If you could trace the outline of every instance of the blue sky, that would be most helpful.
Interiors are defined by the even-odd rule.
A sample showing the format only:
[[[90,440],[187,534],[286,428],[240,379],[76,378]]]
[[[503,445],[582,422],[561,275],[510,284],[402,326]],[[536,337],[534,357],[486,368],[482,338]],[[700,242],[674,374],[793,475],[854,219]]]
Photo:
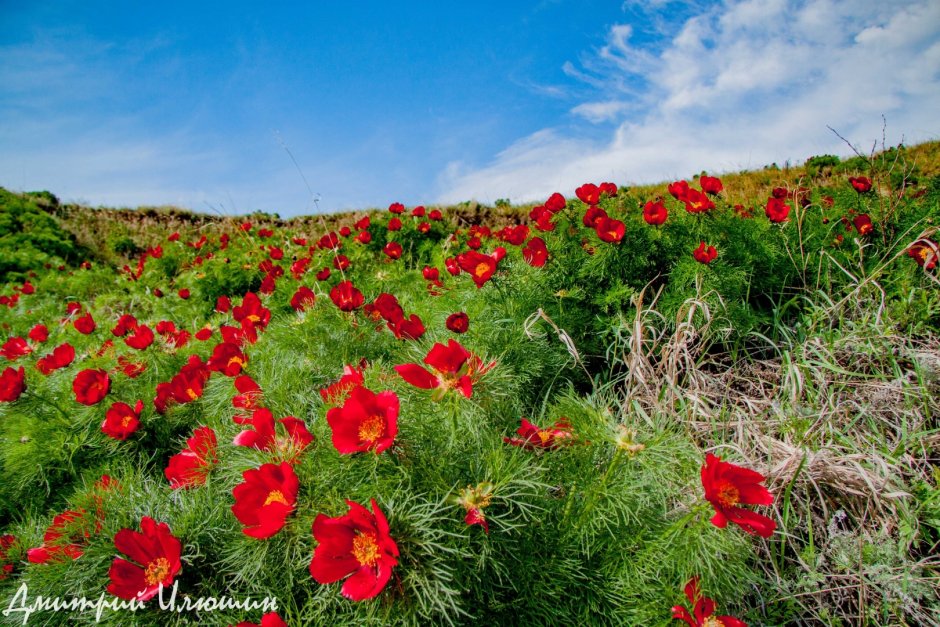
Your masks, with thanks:
[[[940,137],[940,4],[932,0],[847,1],[607,2],[547,0],[532,3],[322,2],[277,7],[257,2],[165,3],[158,10],[114,2],[0,2],[0,185],[17,190],[48,189],[65,199],[112,206],[175,204],[198,210],[241,213],[259,209],[287,215],[404,203],[413,205],[466,200],[537,199],[558,190],[569,194],[580,182],[608,180],[623,184],[687,177],[702,169],[719,172],[848,150],[826,125],[867,149],[880,138],[885,115],[888,143]]]

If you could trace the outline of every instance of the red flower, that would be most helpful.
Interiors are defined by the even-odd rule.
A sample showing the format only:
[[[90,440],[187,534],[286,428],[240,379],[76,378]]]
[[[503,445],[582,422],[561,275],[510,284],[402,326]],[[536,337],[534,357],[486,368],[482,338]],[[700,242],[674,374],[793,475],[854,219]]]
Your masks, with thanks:
[[[233,397],[232,402],[234,408],[254,409],[262,396],[261,388],[252,378],[246,375],[240,375],[234,379],[234,385],[239,393]]]
[[[598,236],[602,241],[610,243],[619,243],[622,239],[625,233],[625,226],[623,222],[609,217],[605,217],[599,219],[595,226],[595,230]]]
[[[228,297],[223,295],[218,297],[216,302],[215,311],[219,313],[228,313],[231,308],[231,301]]]
[[[232,312],[234,319],[238,322],[242,323],[246,320],[250,323],[257,326],[264,327],[268,324],[271,316],[271,311],[263,306],[259,297],[252,292],[247,292],[243,298],[241,305],[233,307]]]
[[[402,223],[401,219],[397,217],[393,217],[388,221],[387,228],[388,231],[399,231],[402,227]]]
[[[96,327],[95,321],[90,313],[87,313],[75,319],[73,323],[74,328],[81,333],[87,335],[93,332]]]
[[[134,408],[123,402],[119,402],[113,403],[106,413],[106,417],[101,426],[101,431],[108,436],[121,441],[125,440],[138,429],[140,422],[140,417],[143,407],[143,402],[138,400]]]
[[[48,339],[49,333],[48,328],[44,324],[40,323],[32,327],[28,334],[29,339],[38,343],[43,343]]]
[[[548,251],[543,239],[539,237],[532,237],[526,244],[522,251],[523,259],[530,265],[534,267],[543,267],[547,261]]]
[[[0,535],[0,581],[4,580],[14,571],[14,562],[10,561],[10,557],[8,552],[17,542],[16,537],[10,534]]]
[[[423,278],[429,281],[438,281],[440,277],[440,273],[438,268],[433,267],[429,266],[425,266],[422,271]]]
[[[703,175],[699,179],[699,184],[703,192],[714,195],[720,193],[723,189],[723,185],[719,178]]]
[[[654,201],[649,201],[644,205],[643,214],[643,218],[647,224],[657,226],[662,225],[666,220],[668,216],[668,212],[661,198]]]
[[[134,561],[129,561],[119,557],[114,559],[109,571],[111,582],[107,587],[107,592],[126,600],[146,601],[156,596],[161,586],[166,587],[171,586],[177,573],[181,570],[181,543],[170,531],[169,526],[163,522],[158,523],[145,515],[140,522],[141,533],[125,527],[114,536],[114,547]]]
[[[583,217],[582,221],[585,227],[596,228],[601,220],[608,217],[606,211],[598,206],[590,206]]]
[[[714,246],[706,246],[705,242],[701,240],[699,247],[694,250],[692,254],[695,260],[703,264],[708,264],[717,257],[717,252]]]
[[[407,319],[403,316],[392,322],[388,322],[387,326],[393,333],[397,339],[405,339],[418,340],[425,332],[425,328],[420,318],[415,314],[411,314]]]
[[[460,491],[459,495],[454,499],[458,505],[462,506],[466,511],[464,521],[468,526],[479,525],[483,527],[485,533],[489,532],[488,522],[485,517],[484,510],[490,503],[494,486],[491,482],[483,482],[474,487],[470,486]]]
[[[320,394],[326,404],[336,404],[344,401],[352,389],[364,383],[363,373],[361,369],[346,365],[344,367],[343,374],[338,381],[320,390]]]
[[[469,325],[469,318],[467,314],[463,312],[452,313],[446,320],[445,323],[446,328],[452,332],[461,334],[467,332]]]
[[[394,214],[400,214],[404,213],[405,209],[402,203],[395,202],[389,205],[388,211]]]
[[[308,287],[304,286],[300,286],[291,298],[290,303],[291,307],[296,311],[303,311],[307,308],[315,304],[316,297],[313,291]]]
[[[907,250],[907,255],[915,260],[917,264],[926,269],[933,269],[937,264],[940,253],[940,249],[937,243],[928,239],[922,239],[913,243]]]
[[[364,298],[361,292],[348,280],[343,280],[330,291],[330,298],[341,311],[350,312],[362,306]]]
[[[435,389],[434,399],[439,400],[448,389],[456,388],[467,398],[471,398],[474,371],[485,372],[489,367],[479,368],[480,360],[451,338],[446,346],[436,342],[423,361],[433,368],[437,374],[433,374],[422,366],[412,363],[395,366],[395,370],[407,382],[422,389]]]
[[[428,214],[428,219],[435,221],[440,221],[443,219],[443,215],[441,211],[437,209],[432,209]]]
[[[332,442],[337,451],[342,454],[370,451],[380,453],[391,446],[397,433],[399,399],[395,393],[387,390],[377,394],[362,386],[357,386],[350,393],[343,406],[330,409],[327,413],[326,419],[332,431]]]
[[[0,348],[0,355],[4,356],[7,360],[13,361],[32,352],[32,348],[23,337],[10,337]]]
[[[209,471],[217,462],[217,439],[213,429],[204,426],[196,429],[191,437],[187,439],[187,446],[179,453],[171,457],[164,473],[173,489],[188,488],[204,484]]]
[[[189,298],[191,294],[190,290],[186,288],[181,288],[183,289],[178,290],[178,295],[181,299],[185,300]]]
[[[147,325],[138,325],[134,330],[133,335],[124,339],[125,344],[130,347],[139,350],[143,350],[150,346],[154,340],[154,333]]]
[[[294,509],[299,482],[290,463],[284,461],[279,465],[268,463],[256,469],[250,469],[243,472],[244,482],[232,489],[235,502],[231,509],[236,518],[245,526],[242,532],[250,537],[262,539],[271,537],[283,528],[287,517]]]
[[[520,427],[516,430],[517,437],[503,437],[504,442],[531,450],[540,449],[553,449],[569,441],[573,436],[570,426],[565,418],[556,422],[553,427],[541,429],[522,417]]]
[[[240,432],[233,441],[235,445],[255,448],[268,451],[276,454],[287,461],[293,463],[297,457],[314,439],[306,427],[303,421],[293,416],[288,416],[279,420],[287,434],[287,437],[278,437],[275,420],[271,411],[264,407],[253,410],[251,417],[247,421],[243,419],[238,422],[251,424],[252,428]]]
[[[674,619],[685,621],[691,627],[747,627],[746,623],[736,618],[724,615],[720,616],[713,616],[715,609],[715,604],[713,600],[702,595],[698,586],[698,577],[694,577],[685,585],[685,594],[693,608],[692,615],[684,606],[673,606],[672,615]]]
[[[72,387],[77,401],[82,404],[90,406],[99,402],[108,394],[110,387],[110,380],[108,374],[105,370],[85,369],[78,373],[74,379]]]
[[[196,400],[202,396],[205,384],[212,373],[198,355],[191,355],[187,364],[182,367],[179,373],[172,378],[170,382],[158,383],[156,389],[157,395],[154,401],[155,408],[161,414],[166,411],[169,401],[174,401],[181,404],[185,404]]]
[[[684,202],[690,189],[688,182],[684,181],[677,181],[668,185],[667,192],[677,200]]]
[[[275,612],[268,612],[262,616],[260,624],[244,621],[237,623],[236,627],[288,627],[286,622]]]
[[[213,331],[210,325],[206,325],[194,334],[195,338],[200,341],[206,341],[212,337]]]
[[[557,213],[566,207],[566,200],[564,196],[556,192],[551,195],[546,201],[544,206],[552,213]]]
[[[738,505],[771,505],[774,497],[761,483],[765,479],[760,473],[723,461],[718,457],[709,453],[701,470],[701,478],[705,493],[705,498],[714,506],[716,513],[710,521],[717,527],[724,528],[729,520],[739,526],[748,533],[767,538],[772,535],[776,525],[772,519],[741,507]]]
[[[246,363],[248,359],[237,344],[227,342],[223,342],[215,346],[212,355],[207,363],[208,369],[215,372],[219,372],[226,376],[233,377],[239,374]]]
[[[765,213],[770,221],[776,223],[780,223],[787,220],[790,210],[790,206],[785,204],[783,200],[772,196],[768,201],[766,206]]]
[[[111,333],[116,337],[124,337],[127,333],[135,328],[138,324],[136,318],[130,314],[122,314],[115,326],[112,328]]]
[[[692,213],[700,213],[709,211],[715,208],[715,205],[709,197],[704,193],[694,189],[690,188],[685,192],[683,200],[685,204],[687,212]]]
[[[863,236],[867,235],[873,232],[874,228],[870,216],[867,214],[860,214],[853,219],[853,223],[859,234]]]
[[[872,182],[869,178],[865,177],[849,177],[849,181],[852,187],[859,193],[865,193],[869,192],[872,188]]]
[[[576,196],[583,202],[588,205],[595,205],[599,202],[600,194],[600,189],[594,184],[590,183],[586,183],[575,190]]]
[[[346,500],[349,510],[346,515],[331,518],[319,513],[312,526],[313,535],[318,543],[310,564],[310,574],[320,584],[330,584],[351,575],[342,586],[342,595],[354,601],[370,599],[378,595],[390,579],[392,570],[398,563],[399,549],[390,535],[387,519],[372,498],[371,503],[372,512],[357,503]]]
[[[477,288],[481,288],[493,275],[497,267],[497,261],[493,256],[480,253],[476,251],[471,250],[457,256],[457,262],[461,269],[469,273]]]
[[[94,523],[87,519],[85,509],[65,511],[55,516],[52,523],[47,529],[43,537],[43,544],[39,547],[27,549],[27,558],[31,563],[42,564],[61,560],[64,556],[74,560],[82,555],[84,542],[90,535]]]

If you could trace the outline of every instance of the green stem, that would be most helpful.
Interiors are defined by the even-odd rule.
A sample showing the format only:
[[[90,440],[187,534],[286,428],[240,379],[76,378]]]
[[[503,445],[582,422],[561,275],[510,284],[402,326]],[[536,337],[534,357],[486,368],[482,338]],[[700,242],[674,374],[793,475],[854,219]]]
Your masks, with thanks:
[[[70,415],[56,403],[53,401],[30,390],[26,390],[24,394],[37,400],[41,403],[49,406],[55,409],[65,420],[67,424],[71,424]]]

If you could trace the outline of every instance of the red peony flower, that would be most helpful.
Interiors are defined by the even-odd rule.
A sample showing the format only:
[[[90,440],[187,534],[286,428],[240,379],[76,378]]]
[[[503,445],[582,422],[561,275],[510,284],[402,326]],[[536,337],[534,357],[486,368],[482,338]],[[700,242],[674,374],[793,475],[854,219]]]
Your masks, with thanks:
[[[602,241],[610,243],[619,243],[625,235],[625,226],[623,222],[609,217],[603,217],[598,220],[595,226],[595,230],[598,236]]]
[[[706,246],[705,242],[701,240],[699,247],[694,250],[692,254],[695,260],[703,264],[708,264],[717,258],[717,252],[714,246]]]
[[[262,616],[260,624],[244,621],[237,623],[235,627],[288,627],[286,622],[275,612],[268,612]]]
[[[865,236],[871,234],[874,229],[870,216],[867,214],[860,214],[853,219],[853,223],[859,234],[860,235]]]
[[[364,298],[361,292],[355,288],[351,281],[345,279],[335,286],[330,293],[330,298],[341,311],[350,312],[362,306]]]
[[[765,479],[760,473],[723,461],[718,457],[709,453],[701,470],[701,478],[705,493],[705,498],[714,506],[716,513],[710,521],[717,527],[724,528],[729,520],[739,526],[748,533],[767,538],[772,535],[776,525],[772,519],[741,507],[738,505],[771,505],[774,497],[761,483]]]
[[[928,239],[922,239],[913,243],[907,250],[907,255],[913,259],[920,266],[926,269],[933,269],[937,264],[940,257],[940,248],[937,243]]]
[[[388,231],[399,231],[402,227],[402,223],[401,219],[397,217],[393,217],[388,221],[387,228]]]
[[[228,297],[223,295],[218,297],[216,302],[215,311],[219,313],[228,313],[232,306],[231,301]]]
[[[264,307],[259,297],[252,292],[247,292],[243,298],[241,305],[233,307],[232,312],[234,318],[237,322],[242,323],[246,320],[253,325],[261,327],[265,327],[270,320],[271,315],[271,311]]]
[[[134,561],[129,561],[119,557],[115,558],[109,570],[110,583],[107,587],[108,592],[120,598],[127,600],[147,601],[157,595],[161,587],[171,587],[175,577],[181,569],[181,543],[171,532],[168,525],[163,522],[158,523],[145,515],[140,522],[141,533],[125,527],[114,536],[114,547]]]
[[[72,387],[77,401],[82,404],[90,406],[99,402],[108,394],[110,387],[110,380],[108,374],[105,370],[86,369],[79,372],[74,379]]]
[[[314,440],[303,421],[293,416],[288,416],[279,420],[287,434],[286,437],[278,437],[276,423],[271,411],[266,408],[260,407],[253,410],[251,417],[247,420],[239,420],[240,423],[250,424],[253,428],[244,430],[237,435],[233,443],[238,446],[252,447],[261,450],[266,450],[277,455],[286,461],[293,463],[297,457]]]
[[[599,202],[600,196],[600,189],[594,184],[590,183],[586,183],[576,189],[575,192],[576,196],[583,202],[588,205],[595,205]]]
[[[87,518],[85,509],[68,510],[56,515],[44,534],[42,546],[26,550],[29,563],[44,564],[51,562],[60,561],[64,558],[76,559],[82,555],[85,542],[90,536],[92,529],[98,526]]]
[[[122,314],[115,326],[111,329],[111,333],[116,337],[124,337],[129,332],[133,330],[138,324],[138,322],[134,316],[130,314]]]
[[[483,527],[485,534],[489,532],[488,522],[485,517],[484,509],[489,506],[494,488],[493,484],[489,482],[483,482],[475,486],[468,486],[459,493],[453,500],[465,509],[466,513],[464,521],[468,526],[479,525]]]
[[[463,312],[452,313],[446,320],[445,323],[446,328],[452,332],[461,334],[467,332],[469,327],[469,318],[467,314]]]
[[[164,472],[167,479],[173,489],[188,488],[203,485],[211,468],[217,463],[217,441],[215,431],[208,427],[203,426],[196,429],[191,437],[187,439],[187,446],[179,453],[171,457]]]
[[[393,333],[397,339],[404,339],[417,340],[424,334],[426,330],[420,317],[415,314],[411,314],[407,319],[403,316],[392,322],[388,322],[387,326]]]
[[[344,366],[343,374],[338,381],[320,390],[320,394],[326,404],[337,404],[344,401],[352,389],[364,383],[363,373],[361,368],[357,368],[348,365]]]
[[[694,189],[690,188],[685,193],[683,200],[685,204],[687,212],[692,213],[701,213],[709,211],[715,208],[714,202],[704,193]]]
[[[108,436],[121,441],[125,440],[138,429],[140,422],[140,415],[143,409],[143,402],[138,400],[134,408],[123,402],[119,402],[113,403],[106,413],[106,417],[101,426],[101,431]]]
[[[543,239],[539,237],[532,237],[526,244],[522,250],[523,258],[528,264],[534,267],[543,267],[547,261],[548,255],[548,251]]]
[[[271,537],[283,528],[287,517],[294,509],[299,482],[290,463],[284,461],[279,465],[267,463],[256,469],[250,469],[243,472],[244,482],[232,489],[235,502],[231,509],[236,518],[245,526],[242,532],[250,537],[262,539]]]
[[[396,202],[389,205],[388,211],[394,214],[403,214],[405,210],[404,204]]]
[[[208,361],[207,366],[209,370],[231,377],[237,376],[241,371],[248,359],[237,344],[227,342],[223,342],[215,346],[212,355]]]
[[[790,210],[790,206],[785,204],[783,200],[772,196],[768,201],[766,206],[765,213],[770,221],[776,223],[780,223],[787,220]]]
[[[713,600],[702,595],[698,586],[698,577],[694,577],[685,585],[685,594],[693,608],[692,615],[684,606],[673,606],[672,615],[674,619],[685,621],[691,627],[747,627],[746,623],[736,618],[724,615],[720,616],[713,616],[715,609],[715,604]]]
[[[540,449],[553,449],[562,444],[569,442],[573,436],[570,426],[565,418],[556,422],[553,427],[541,429],[522,417],[520,427],[516,430],[517,437],[503,437],[504,442],[531,450]]]
[[[154,340],[154,333],[147,325],[137,325],[130,337],[125,338],[125,344],[130,347],[139,350],[143,350],[150,346]]]
[[[596,228],[601,221],[602,220],[609,217],[605,210],[597,206],[590,206],[583,217],[582,222],[585,227]]]
[[[39,343],[45,342],[49,336],[48,328],[43,323],[38,323],[29,331],[28,336],[32,341]]]
[[[10,534],[0,535],[0,581],[4,580],[13,572],[15,563],[11,560],[9,553],[10,549],[17,543],[16,537]]]
[[[872,188],[872,181],[867,177],[849,177],[849,182],[856,192],[861,193],[868,193]]]
[[[300,286],[291,298],[290,303],[291,307],[296,311],[303,311],[315,304],[316,297],[313,291],[308,287],[304,286]]]
[[[544,206],[552,213],[557,213],[566,207],[566,200],[564,196],[556,192],[551,195],[546,201]]]
[[[428,219],[435,221],[439,221],[443,220],[443,214],[440,210],[436,209],[432,209],[428,214]]]
[[[688,182],[684,181],[677,181],[668,185],[667,192],[677,200],[684,202],[690,189]]]
[[[189,298],[191,294],[190,290],[186,288],[183,288],[178,290],[178,295],[181,299],[185,300]]]
[[[719,178],[703,175],[699,179],[699,184],[703,192],[714,195],[719,194],[723,189],[722,183]]]
[[[326,417],[332,431],[332,442],[337,451],[342,454],[370,451],[380,453],[391,446],[397,433],[399,399],[395,393],[387,390],[377,394],[362,386],[357,386],[351,392],[343,405],[329,410]]]
[[[493,275],[497,268],[497,260],[491,255],[486,255],[476,251],[470,250],[457,256],[457,263],[461,269],[469,273],[477,288],[481,288]]]
[[[31,353],[33,349],[23,337],[10,337],[0,348],[0,354],[8,360],[12,361]]]
[[[91,313],[87,313],[75,319],[73,323],[74,328],[81,333],[87,335],[95,331],[96,325]]]
[[[668,212],[661,198],[654,201],[649,201],[644,205],[643,214],[643,218],[646,223],[656,226],[662,225],[666,220],[668,216]]]
[[[422,366],[412,363],[395,366],[395,370],[407,382],[422,389],[436,389],[433,399],[438,400],[450,389],[457,388],[467,399],[472,396],[473,375],[478,372],[482,375],[491,365],[481,369],[479,359],[454,340],[449,339],[447,346],[436,342],[423,361],[433,368],[437,374],[433,374]]]
[[[354,601],[366,600],[378,595],[390,579],[392,570],[398,563],[399,549],[391,537],[387,520],[373,498],[371,504],[372,512],[357,503],[346,500],[349,510],[346,515],[331,518],[319,513],[312,526],[313,535],[318,543],[310,564],[310,574],[320,584],[331,584],[351,574],[342,587],[342,595]]]

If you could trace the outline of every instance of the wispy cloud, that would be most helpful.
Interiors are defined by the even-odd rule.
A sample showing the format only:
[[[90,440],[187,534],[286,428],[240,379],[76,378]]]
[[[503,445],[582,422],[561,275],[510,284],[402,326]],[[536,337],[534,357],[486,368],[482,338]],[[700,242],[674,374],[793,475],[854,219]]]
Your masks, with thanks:
[[[656,29],[666,35],[650,43],[634,43],[634,27],[628,24],[613,25],[597,49],[562,68],[563,73],[584,83],[586,96],[570,113],[596,123],[616,123],[606,140],[591,139],[576,126],[547,128],[515,142],[481,167],[450,163],[440,177],[441,201],[450,202],[474,198],[488,202],[504,196],[520,201],[543,198],[555,190],[570,192],[584,181],[614,180],[619,183],[653,182],[675,177],[686,177],[699,170],[724,171],[806,157],[823,152],[845,152],[845,146],[826,128],[829,124],[854,141],[867,146],[882,136],[882,114],[887,119],[889,142],[926,140],[940,136],[940,124],[934,112],[940,97],[940,5],[936,1],[743,0],[688,13],[677,23],[658,22]],[[627,3],[624,11],[637,13],[636,3]]]

